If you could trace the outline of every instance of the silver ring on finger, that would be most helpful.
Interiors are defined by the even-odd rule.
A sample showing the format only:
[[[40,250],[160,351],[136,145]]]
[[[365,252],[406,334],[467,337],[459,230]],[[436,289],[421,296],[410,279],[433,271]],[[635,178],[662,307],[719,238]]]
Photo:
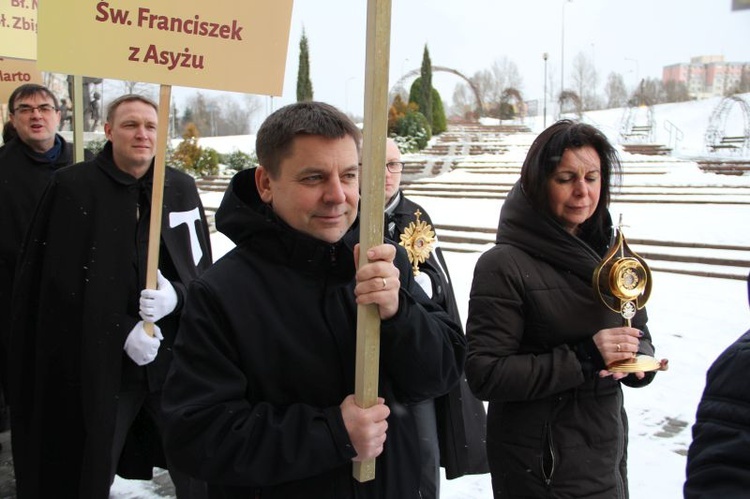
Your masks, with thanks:
[[[387,282],[386,278],[382,278],[383,288],[384,290],[387,286]]]
[[[618,352],[622,351],[621,350],[621,345],[619,344],[616,345],[617,351]]]

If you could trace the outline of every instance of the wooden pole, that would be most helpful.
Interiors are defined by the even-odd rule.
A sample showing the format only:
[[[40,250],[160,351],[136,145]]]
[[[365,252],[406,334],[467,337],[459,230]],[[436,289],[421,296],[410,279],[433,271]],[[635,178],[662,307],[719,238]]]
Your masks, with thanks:
[[[362,158],[363,166],[361,188],[360,247],[359,266],[367,264],[366,250],[383,242],[384,213],[385,151],[387,131],[391,4],[391,0],[368,0],[364,120],[364,132]],[[359,305],[357,312],[357,336],[355,386],[355,400],[360,407],[369,408],[377,403],[380,347],[380,319],[377,305]],[[353,477],[361,483],[375,478],[375,459],[354,463]]]
[[[146,285],[146,289],[157,289],[157,273],[159,261],[159,255],[165,170],[166,151],[169,138],[169,118],[171,99],[171,85],[161,85],[160,90],[156,152],[154,165],[149,236],[148,243]],[[149,335],[154,336],[153,323],[145,322],[144,329]]]
[[[73,132],[74,154],[75,163],[84,161],[84,122],[85,118],[84,114],[83,91],[83,78],[79,75],[73,75],[73,95],[70,96],[73,102],[73,115],[72,124]]]

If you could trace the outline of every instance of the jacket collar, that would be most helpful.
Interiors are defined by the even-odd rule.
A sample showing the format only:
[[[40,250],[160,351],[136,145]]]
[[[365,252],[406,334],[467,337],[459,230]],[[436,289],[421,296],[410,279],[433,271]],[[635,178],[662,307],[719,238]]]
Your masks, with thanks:
[[[15,143],[34,164],[47,165],[55,167],[59,167],[67,165],[71,163],[72,154],[72,150],[70,146],[61,135],[56,134],[54,145],[50,150],[44,153],[37,153],[18,137],[13,138],[7,145],[9,146]]]
[[[144,176],[138,179],[118,168],[114,161],[111,141],[107,141],[103,148],[94,159],[95,164],[109,177],[114,181],[122,185],[128,186],[137,184],[150,186],[153,182],[154,159],[149,168]]]
[[[585,235],[578,237],[571,234],[549,215],[535,210],[523,192],[519,180],[511,190],[502,207],[496,239],[497,244],[508,244],[516,247],[536,258],[544,261],[555,267],[572,272],[588,282],[592,277],[595,267],[601,262],[601,257],[592,247],[608,247],[607,241],[587,241]]]
[[[338,275],[343,279],[351,279],[354,272],[353,246],[358,241],[358,218],[341,240],[333,244],[317,239],[293,229],[276,215],[272,208],[261,200],[254,182],[255,168],[239,172],[232,179],[215,217],[217,229],[228,237],[238,246],[243,246],[271,261],[299,269],[308,273],[318,274],[322,272]]]

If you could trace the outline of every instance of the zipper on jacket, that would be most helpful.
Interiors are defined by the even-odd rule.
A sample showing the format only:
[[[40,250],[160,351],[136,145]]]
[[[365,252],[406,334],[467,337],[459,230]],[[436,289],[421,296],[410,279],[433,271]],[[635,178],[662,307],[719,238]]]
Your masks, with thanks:
[[[545,426],[545,440],[547,444],[547,449],[544,449],[545,454],[542,455],[541,460],[541,466],[542,476],[546,485],[551,486],[552,481],[556,467],[554,445],[552,435],[551,425],[548,422]],[[547,473],[547,465],[549,465],[549,473]],[[549,460],[546,460],[547,456]]]
[[[618,390],[618,399],[620,410],[620,416],[618,420],[617,457],[615,463],[614,475],[615,473],[617,496],[619,498],[626,498],[625,487],[626,477],[623,476],[621,472],[620,463],[624,458],[626,452],[625,439],[626,438],[624,420],[627,416],[623,407],[623,403],[624,403],[622,390]]]

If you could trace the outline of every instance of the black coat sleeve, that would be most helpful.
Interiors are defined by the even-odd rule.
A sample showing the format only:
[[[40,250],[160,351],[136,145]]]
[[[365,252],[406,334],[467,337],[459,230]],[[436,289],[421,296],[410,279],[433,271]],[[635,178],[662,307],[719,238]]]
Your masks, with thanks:
[[[750,488],[750,386],[747,382],[747,372],[750,365],[750,330],[721,355],[708,371],[706,386],[697,410],[696,422],[692,429],[693,439],[689,449],[687,461],[687,479],[684,486],[684,498],[746,497]]]

